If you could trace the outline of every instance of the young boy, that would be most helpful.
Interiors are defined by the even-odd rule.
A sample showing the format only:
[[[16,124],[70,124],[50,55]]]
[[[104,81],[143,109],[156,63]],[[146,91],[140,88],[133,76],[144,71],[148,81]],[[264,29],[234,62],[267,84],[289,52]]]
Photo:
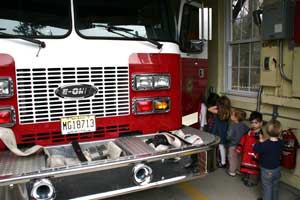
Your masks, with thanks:
[[[240,170],[240,172],[244,173],[243,181],[245,185],[249,187],[257,185],[258,180],[258,176],[260,172],[260,170],[258,160],[258,154],[255,153],[253,149],[253,145],[259,142],[260,135],[263,135],[261,128],[263,124],[262,114],[259,112],[253,111],[255,112],[252,112],[249,119],[250,121],[250,129],[247,134],[246,134],[241,138],[240,142],[237,146],[236,149],[237,153],[243,154],[242,155],[242,160]]]
[[[260,137],[260,143],[254,144],[254,151],[259,153],[260,157],[259,161],[261,168],[262,195],[262,200],[278,200],[278,193],[280,176],[280,159],[283,147],[283,141],[278,138],[281,132],[281,125],[279,121],[275,120],[271,120],[267,125],[266,130],[267,134],[271,137],[268,140],[264,141],[263,137]]]
[[[232,125],[230,129],[228,138],[229,142],[228,157],[229,164],[228,175],[232,176],[236,176],[236,172],[238,169],[240,165],[240,159],[236,151],[235,152],[236,147],[239,143],[241,137],[249,131],[249,127],[242,122],[246,119],[246,114],[244,111],[237,109],[232,109],[231,113],[231,117]]]

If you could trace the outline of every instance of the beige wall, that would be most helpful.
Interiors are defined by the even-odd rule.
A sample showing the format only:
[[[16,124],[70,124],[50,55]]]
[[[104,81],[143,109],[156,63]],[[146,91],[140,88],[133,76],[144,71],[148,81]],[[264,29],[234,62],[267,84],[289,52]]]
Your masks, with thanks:
[[[284,45],[284,70],[287,76],[293,80],[291,83],[282,79],[277,68],[273,71],[268,72],[261,70],[261,85],[271,85],[268,83],[275,83],[270,86],[263,86],[262,103],[260,110],[264,115],[264,120],[270,120],[274,105],[278,106],[279,119],[285,128],[291,127],[300,129],[300,102],[300,46],[292,50],[288,48],[288,44],[285,40]],[[225,33],[224,28],[224,6],[224,0],[209,0],[211,1],[206,1],[207,5],[213,8],[213,41],[210,42],[209,47],[209,86],[215,87],[219,93],[227,93],[224,89],[224,71],[225,67],[224,58],[224,38]],[[282,180],[287,183],[300,189],[300,151],[299,149],[298,154],[297,162],[295,170],[282,170]],[[243,97],[239,96],[228,95],[232,102],[233,107],[241,108],[250,111],[256,109],[256,98]],[[261,56],[263,58],[268,55],[278,59],[277,43],[266,43]],[[300,130],[296,134],[299,141],[300,141]]]
[[[224,1],[212,0],[208,0],[205,2],[204,0],[206,6],[211,7],[213,10],[213,30],[212,41],[209,42],[209,46],[208,51],[209,58],[208,65],[210,66],[208,72],[208,85],[217,89],[218,92],[221,92],[220,88],[223,88],[223,64],[224,56],[223,58],[224,50],[223,52],[224,44],[224,34],[219,34],[219,30],[223,30],[222,26],[224,25],[223,20],[224,22]],[[218,80],[220,81],[215,81]]]

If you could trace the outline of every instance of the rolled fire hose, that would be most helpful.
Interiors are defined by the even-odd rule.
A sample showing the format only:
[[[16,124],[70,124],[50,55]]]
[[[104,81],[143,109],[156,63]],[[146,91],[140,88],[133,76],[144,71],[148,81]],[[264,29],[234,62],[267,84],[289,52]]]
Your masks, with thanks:
[[[18,149],[14,133],[11,129],[7,128],[0,127],[0,138],[4,144],[5,144],[8,149],[16,155],[21,156],[28,156],[33,154],[39,151],[39,150],[43,149],[43,147],[39,145],[36,145],[24,151],[22,151]]]

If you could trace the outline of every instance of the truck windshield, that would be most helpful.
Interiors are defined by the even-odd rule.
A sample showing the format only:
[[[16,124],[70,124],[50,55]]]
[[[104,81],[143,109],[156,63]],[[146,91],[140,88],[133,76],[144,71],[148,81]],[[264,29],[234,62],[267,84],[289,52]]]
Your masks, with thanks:
[[[6,1],[1,1],[0,12],[0,27],[5,34],[1,34],[0,37],[25,36],[31,38],[41,38],[64,37],[71,31],[71,27],[70,0],[44,0],[40,1],[34,0],[8,0]]]
[[[175,27],[174,19],[171,17],[170,10],[166,4],[166,1],[162,0],[74,0],[75,14],[75,26],[77,31],[82,37],[93,38],[129,39],[136,39],[138,38],[120,31],[121,35],[116,34],[108,31],[104,26],[111,26],[129,29],[131,29],[135,35],[154,40],[167,41],[174,41]],[[116,29],[115,32],[119,32]]]

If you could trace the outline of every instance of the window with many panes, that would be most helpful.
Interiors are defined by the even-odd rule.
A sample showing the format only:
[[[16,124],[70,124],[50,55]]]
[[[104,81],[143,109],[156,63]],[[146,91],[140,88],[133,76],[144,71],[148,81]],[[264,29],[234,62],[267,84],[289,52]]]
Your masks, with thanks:
[[[253,94],[258,91],[259,87],[260,73],[260,53],[261,49],[260,34],[260,30],[253,22],[252,12],[262,6],[262,0],[227,0],[229,4],[226,14],[227,24],[226,28],[228,28],[226,37],[227,59],[227,91],[231,93],[236,93]]]

